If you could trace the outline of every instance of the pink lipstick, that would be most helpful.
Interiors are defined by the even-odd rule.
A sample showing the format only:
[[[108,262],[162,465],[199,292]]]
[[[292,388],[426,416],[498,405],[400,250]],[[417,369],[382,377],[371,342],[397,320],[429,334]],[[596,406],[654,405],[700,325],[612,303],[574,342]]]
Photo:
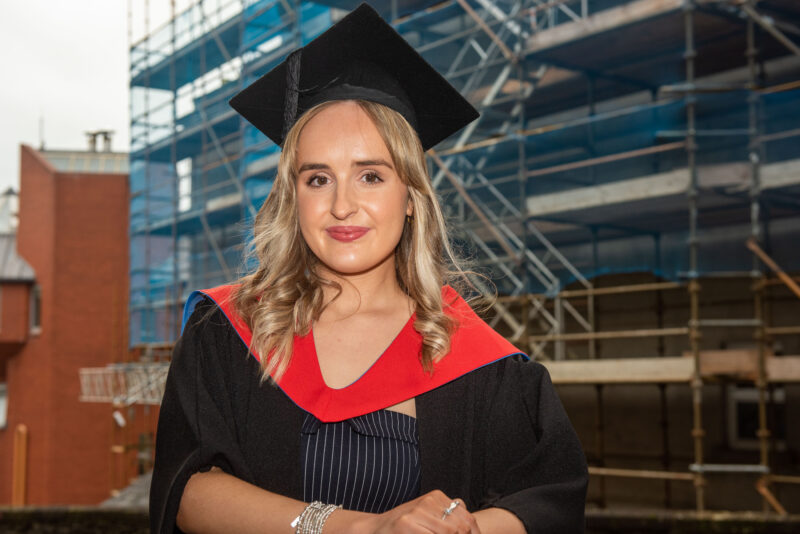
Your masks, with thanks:
[[[331,237],[339,241],[346,242],[350,242],[358,239],[364,235],[369,231],[369,228],[357,226],[333,226],[326,228],[326,231]]]

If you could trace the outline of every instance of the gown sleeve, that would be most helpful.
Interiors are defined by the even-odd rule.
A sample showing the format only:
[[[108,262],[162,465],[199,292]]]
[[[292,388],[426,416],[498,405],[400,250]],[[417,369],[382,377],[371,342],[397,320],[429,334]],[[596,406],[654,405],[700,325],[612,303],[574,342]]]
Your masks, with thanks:
[[[482,507],[496,507],[508,510],[520,518],[529,533],[580,533],[584,531],[584,514],[588,475],[585,456],[577,436],[551,382],[547,371],[541,364],[508,357],[503,365],[496,370],[488,413],[486,441],[487,445],[486,466],[484,473],[487,489]]]
[[[199,304],[191,316],[175,347],[168,375],[157,428],[155,461],[150,494],[150,524],[152,533],[169,534],[180,531],[175,524],[177,512],[186,483],[194,473],[217,467],[252,484],[252,477],[237,439],[236,418],[230,401],[233,385],[230,364],[238,338],[221,313],[211,301],[207,300]]]

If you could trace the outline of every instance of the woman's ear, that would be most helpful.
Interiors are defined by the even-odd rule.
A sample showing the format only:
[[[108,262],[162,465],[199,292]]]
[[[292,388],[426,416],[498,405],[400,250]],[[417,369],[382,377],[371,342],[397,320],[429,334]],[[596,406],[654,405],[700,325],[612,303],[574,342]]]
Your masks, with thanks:
[[[409,200],[408,198],[407,206],[406,215],[410,217],[413,216],[413,201],[409,194]]]

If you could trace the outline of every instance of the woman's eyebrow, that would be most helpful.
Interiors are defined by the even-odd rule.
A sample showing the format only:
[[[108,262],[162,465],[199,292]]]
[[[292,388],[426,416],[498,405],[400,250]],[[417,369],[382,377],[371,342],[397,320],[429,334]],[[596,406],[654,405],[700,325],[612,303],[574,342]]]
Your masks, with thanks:
[[[361,160],[353,162],[352,167],[379,166],[384,166],[394,171],[392,164],[383,159],[377,159]],[[304,163],[299,167],[298,172],[299,173],[310,170],[329,170],[331,169],[329,165],[322,163]]]
[[[353,166],[361,167],[366,166],[383,166],[387,167],[393,171],[393,166],[385,160],[378,158],[380,159],[363,160],[354,162]]]
[[[327,164],[321,163],[304,163],[298,168],[298,174],[308,170],[330,170],[330,168]]]

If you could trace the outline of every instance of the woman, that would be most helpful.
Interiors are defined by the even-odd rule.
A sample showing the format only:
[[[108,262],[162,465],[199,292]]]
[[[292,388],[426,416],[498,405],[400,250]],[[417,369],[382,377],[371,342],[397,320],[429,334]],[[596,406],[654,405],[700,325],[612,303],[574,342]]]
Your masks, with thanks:
[[[364,4],[236,97],[231,105],[283,148],[275,184],[256,220],[255,240],[258,269],[239,283],[195,294],[187,304],[185,330],[175,350],[160,417],[151,500],[151,523],[153,532],[322,532],[530,532],[582,532],[586,469],[581,448],[542,366],[529,361],[477,317],[451,287],[441,287],[452,278],[444,258],[451,259],[442,217],[426,171],[423,151],[475,118],[475,110],[370,8]]]

